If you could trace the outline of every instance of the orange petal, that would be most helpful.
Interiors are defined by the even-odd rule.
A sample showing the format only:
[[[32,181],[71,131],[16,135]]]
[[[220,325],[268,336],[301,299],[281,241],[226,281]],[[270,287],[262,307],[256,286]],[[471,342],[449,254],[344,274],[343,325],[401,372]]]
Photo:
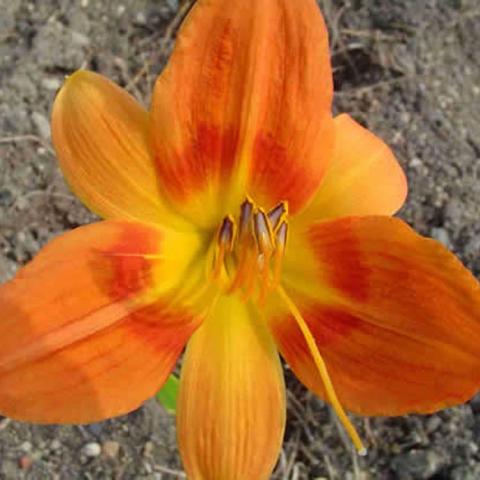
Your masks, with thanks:
[[[168,66],[156,83],[152,110],[157,159],[162,185],[179,210],[202,224],[217,225],[227,210],[235,210],[245,196],[245,190],[259,203],[267,207],[287,199],[293,212],[303,206],[316,190],[324,173],[333,143],[333,124],[331,115],[332,79],[329,57],[327,31],[315,0],[266,0],[260,3],[256,0],[198,0],[178,36],[176,48]]]
[[[177,424],[180,449],[188,477],[194,479],[225,480],[257,480],[268,479],[280,452],[285,422],[285,390],[280,362],[274,344],[254,307],[247,306],[234,296],[220,298],[210,316],[194,334],[188,345],[181,375]]]
[[[167,211],[162,203],[158,187],[149,138],[149,117],[147,112],[125,91],[101,75],[85,71],[78,71],[69,77],[55,100],[52,116],[52,135],[59,162],[67,181],[77,196],[93,211],[103,217],[111,219],[130,219],[155,222],[163,222],[172,221],[172,214]]]
[[[349,115],[343,114],[334,118],[335,132],[335,143],[332,160],[320,187],[312,203],[302,216],[303,219],[316,220],[354,215],[392,215],[400,209],[404,202],[407,194],[407,184],[405,174],[389,147],[379,138],[356,122]]]
[[[480,340],[480,285],[453,255],[437,242],[420,236],[399,220],[386,217],[343,218],[316,224],[304,232],[293,232],[289,249],[285,285],[309,327],[328,368],[339,399],[348,410],[367,415],[398,415],[414,412],[426,413],[464,402],[476,393],[480,386],[480,358],[477,351]],[[324,390],[303,338],[291,315],[272,303],[269,308],[270,325],[283,355],[299,378],[311,389],[323,397]]]
[[[129,412],[155,393],[168,376],[187,340],[200,321],[200,313],[188,300],[189,288],[193,288],[194,271],[187,270],[187,262],[179,263],[177,248],[185,252],[197,240],[140,224],[111,221],[81,227],[54,240],[28,265],[19,271],[17,277],[0,288],[0,413],[16,419],[44,423],[82,423],[96,421]],[[186,273],[191,280],[184,283],[181,279]]]

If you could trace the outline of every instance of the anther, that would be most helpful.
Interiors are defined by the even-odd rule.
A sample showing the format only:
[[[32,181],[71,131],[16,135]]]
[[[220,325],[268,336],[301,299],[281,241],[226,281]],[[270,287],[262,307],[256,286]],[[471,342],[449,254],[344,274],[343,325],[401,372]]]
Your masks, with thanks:
[[[234,230],[235,226],[233,218],[227,215],[224,219],[220,227],[218,234],[218,241],[219,245],[225,244],[227,251],[231,251],[233,247],[234,235]]]
[[[269,211],[267,215],[271,226],[273,231],[274,230],[275,230],[281,221],[284,216],[288,213],[287,210],[287,206],[286,202],[282,202]]]
[[[254,205],[248,198],[241,204],[240,208],[239,227],[238,234],[240,241],[244,239],[245,235],[250,231]]]
[[[273,250],[273,237],[271,228],[267,216],[263,210],[260,210],[254,214],[254,227],[255,235],[260,253],[265,255],[269,255]]]
[[[288,233],[288,225],[286,221],[282,221],[277,229],[275,233],[275,250],[273,260],[273,285],[276,286],[280,283],[281,272],[283,260],[285,253],[286,246]]]
[[[275,234],[275,248],[283,254],[284,253],[287,241],[288,227],[287,223],[284,221],[282,221]]]
[[[213,274],[213,278],[218,278],[225,261],[225,254],[233,250],[234,242],[234,230],[235,226],[234,221],[230,216],[224,217],[224,219],[219,229],[218,234],[217,240],[218,244],[218,248],[216,256],[214,261]]]

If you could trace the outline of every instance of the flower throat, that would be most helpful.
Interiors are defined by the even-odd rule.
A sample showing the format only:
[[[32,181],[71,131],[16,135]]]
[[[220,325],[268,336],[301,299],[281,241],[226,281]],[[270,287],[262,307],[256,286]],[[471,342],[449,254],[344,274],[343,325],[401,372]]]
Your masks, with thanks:
[[[229,215],[224,218],[217,232],[212,274],[214,280],[218,280],[225,286],[228,293],[240,291],[245,301],[249,299],[254,295],[258,295],[258,301],[263,302],[268,294],[279,284],[283,259],[285,252],[288,230],[287,218],[288,214],[288,207],[286,202],[282,202],[267,213],[263,209],[256,207],[248,197],[240,206],[240,213],[237,219]]]

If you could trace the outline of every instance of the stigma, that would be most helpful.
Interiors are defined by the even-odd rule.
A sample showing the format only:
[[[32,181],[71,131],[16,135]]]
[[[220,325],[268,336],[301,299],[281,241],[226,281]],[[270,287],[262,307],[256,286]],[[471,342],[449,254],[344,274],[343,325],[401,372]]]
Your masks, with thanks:
[[[278,286],[280,281],[283,260],[286,248],[288,233],[288,206],[286,202],[282,202],[267,212],[255,205],[248,197],[241,205],[237,217],[229,215],[224,218],[220,225],[216,234],[212,273],[213,279],[221,284],[227,293],[240,292],[244,300],[254,297],[262,303],[265,299],[267,294]]]

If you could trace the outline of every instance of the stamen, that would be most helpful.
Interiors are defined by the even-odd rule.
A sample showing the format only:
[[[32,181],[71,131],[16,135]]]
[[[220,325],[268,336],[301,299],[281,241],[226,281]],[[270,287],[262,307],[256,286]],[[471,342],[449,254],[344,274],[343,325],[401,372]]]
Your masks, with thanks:
[[[271,225],[272,229],[275,230],[279,224],[281,220],[288,212],[287,206],[286,202],[282,202],[269,211],[267,215]]]
[[[287,222],[283,221],[278,228],[275,234],[275,247],[283,254],[285,251],[287,241],[288,227]]]
[[[252,201],[247,198],[241,205],[240,209],[239,228],[238,236],[240,242],[244,239],[246,234],[250,231],[254,205]]]
[[[313,359],[324,385],[327,396],[331,404],[357,450],[359,455],[364,456],[367,452],[355,428],[346,414],[337,396],[332,383],[325,363],[319,351],[314,338],[306,322],[303,318],[299,310],[282,287],[278,286],[278,292],[295,319],[303,335]]]
[[[275,250],[273,258],[273,286],[275,287],[279,284],[281,275],[283,259],[284,258],[287,240],[288,230],[288,226],[286,221],[282,221],[275,233]]]
[[[225,256],[227,252],[231,252],[233,248],[234,240],[234,230],[235,226],[234,221],[230,216],[224,218],[218,232],[218,236],[217,240],[218,248],[214,262],[213,272],[212,275],[215,280],[220,276],[221,270],[224,264],[225,260]]]
[[[218,235],[218,241],[220,245],[225,244],[228,251],[232,251],[234,236],[234,230],[235,226],[233,218],[230,216],[224,217],[224,219],[220,227]]]
[[[254,218],[254,225],[255,237],[257,241],[260,253],[267,254],[271,253],[273,250],[273,236],[269,222],[267,216],[263,210],[259,209],[259,211],[255,213]]]

